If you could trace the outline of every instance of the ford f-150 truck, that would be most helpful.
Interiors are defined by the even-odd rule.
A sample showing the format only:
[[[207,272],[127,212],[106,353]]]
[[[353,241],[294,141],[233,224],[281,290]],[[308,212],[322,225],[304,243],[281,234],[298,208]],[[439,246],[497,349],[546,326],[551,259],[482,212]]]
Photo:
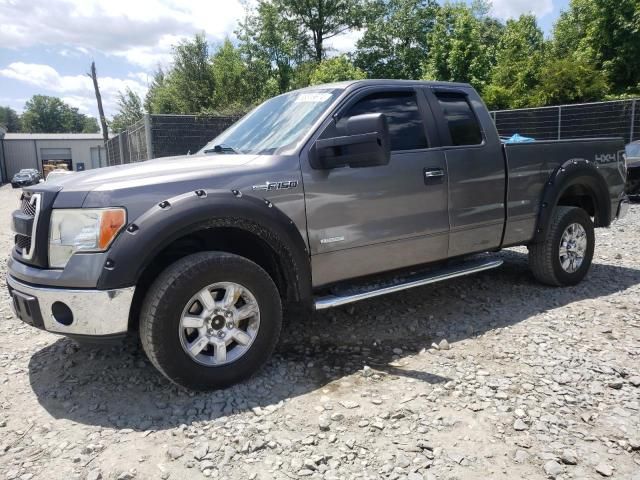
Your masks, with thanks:
[[[81,339],[110,338],[137,331],[150,361],[172,382],[194,389],[222,388],[248,377],[268,359],[278,341],[284,308],[304,306],[319,310],[497,267],[502,263],[489,253],[520,244],[528,247],[532,274],[546,285],[567,286],[579,283],[589,270],[594,250],[594,227],[606,227],[625,212],[625,165],[623,140],[602,138],[502,145],[486,106],[470,85],[434,82],[367,80],[316,86],[280,95],[259,106],[195,154],[88,171],[24,189],[19,209],[13,213],[14,247],[9,258],[7,282],[18,318],[40,329]]]

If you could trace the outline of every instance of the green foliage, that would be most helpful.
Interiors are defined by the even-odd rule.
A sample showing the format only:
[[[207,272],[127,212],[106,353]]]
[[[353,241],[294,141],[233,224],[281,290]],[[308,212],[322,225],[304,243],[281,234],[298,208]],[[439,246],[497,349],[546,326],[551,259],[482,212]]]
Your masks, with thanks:
[[[570,103],[597,101],[604,99],[608,91],[608,86],[605,74],[589,63],[569,57],[548,60],[542,68],[540,74],[540,81],[532,95],[532,105],[556,105]]]
[[[558,56],[570,56],[593,64],[596,68],[604,70],[614,90],[619,93],[636,86],[640,83],[640,69],[637,62],[640,57],[640,3],[636,0],[571,0],[569,10],[563,12],[554,29],[554,47]]]
[[[311,58],[318,63],[325,57],[325,41],[353,28],[358,28],[362,26],[365,4],[364,0],[271,0],[277,11],[286,18],[295,22],[305,34],[311,49]]]
[[[317,65],[310,77],[310,84],[314,85],[335,82],[350,80],[357,80],[366,78],[366,73],[356,67],[343,55],[324,60]]]
[[[119,133],[121,132],[141,119],[142,119],[143,115],[142,101],[138,95],[129,88],[124,92],[119,92],[118,99],[119,112],[115,115],[109,125],[111,130],[115,133]]]
[[[213,101],[214,107],[220,110],[221,108],[228,112],[235,112],[242,111],[252,100],[247,82],[247,67],[243,62],[239,50],[235,48],[228,38],[216,52],[212,59],[211,66],[211,70],[215,91]]]
[[[184,114],[197,113],[214,107],[214,97],[215,87],[210,65],[209,46],[203,34],[199,34],[189,41],[182,41],[173,48],[173,66],[168,72],[158,71],[155,76],[145,100],[145,105],[150,113],[177,113]]]
[[[21,117],[22,131],[32,133],[97,133],[99,129],[97,121],[94,117],[89,117],[83,114],[79,113],[77,108],[71,107],[65,103],[60,98],[41,95],[34,95],[25,105],[25,110]]]
[[[438,6],[436,0],[372,0],[367,6],[364,24],[365,28],[362,38],[358,41],[354,64],[367,73],[370,78],[397,78],[416,79],[420,77],[422,72],[422,64],[429,51],[430,34],[433,30]]]
[[[540,75],[544,59],[545,42],[543,35],[533,15],[523,15],[516,20],[508,20],[496,50],[496,63],[491,75],[491,84],[485,91],[485,100],[491,108],[504,107],[505,102],[511,108],[531,106],[533,99],[533,91],[540,82]]]
[[[0,106],[0,125],[6,127],[7,131],[13,133],[20,131],[20,119],[18,115],[15,110],[10,107],[6,106],[7,107]]]
[[[288,91],[291,87],[297,65],[305,60],[307,51],[307,40],[300,26],[296,22],[281,15],[276,5],[271,2],[262,0],[257,5],[254,11],[249,12],[236,33],[240,40],[239,48],[243,60],[247,67],[247,78],[252,89],[251,96],[255,99],[262,99]]]
[[[569,9],[561,15],[551,39],[546,40],[533,15],[525,15],[503,23],[490,16],[490,2],[486,0],[452,3],[435,0],[258,0],[245,4],[247,10],[236,31],[238,44],[226,40],[212,51],[202,34],[174,47],[172,68],[156,72],[144,103],[149,113],[241,113],[269,97],[308,85],[357,78],[419,78],[470,83],[479,90],[490,108],[511,108],[593,100],[640,93],[640,69],[636,66],[640,53],[640,6],[636,0],[571,0]],[[331,58],[326,40],[354,29],[362,31],[354,52]]]
[[[160,67],[154,75],[152,82],[145,97],[144,104],[145,110],[150,113],[166,114],[167,113],[178,113],[179,107],[174,85],[168,81],[167,75]]]
[[[502,28],[500,24],[486,16],[486,4],[478,3],[472,8],[463,3],[454,4],[446,4],[437,12],[434,26],[427,36],[430,47],[429,54],[423,66],[423,78],[470,83],[481,91],[488,82],[496,59],[496,41],[500,36]]]

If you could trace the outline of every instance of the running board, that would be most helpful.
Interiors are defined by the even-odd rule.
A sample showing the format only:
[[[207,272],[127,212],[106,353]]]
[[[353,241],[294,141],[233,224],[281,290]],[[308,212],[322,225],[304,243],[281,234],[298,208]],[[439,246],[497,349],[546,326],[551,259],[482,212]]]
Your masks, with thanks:
[[[450,279],[475,273],[499,267],[503,264],[503,260],[489,260],[485,259],[479,260],[476,259],[453,266],[448,266],[438,270],[426,274],[410,276],[400,280],[394,283],[381,286],[380,283],[369,288],[365,287],[359,290],[352,289],[353,293],[343,294],[331,294],[316,298],[315,303],[315,310],[322,310],[331,308],[404,290]]]

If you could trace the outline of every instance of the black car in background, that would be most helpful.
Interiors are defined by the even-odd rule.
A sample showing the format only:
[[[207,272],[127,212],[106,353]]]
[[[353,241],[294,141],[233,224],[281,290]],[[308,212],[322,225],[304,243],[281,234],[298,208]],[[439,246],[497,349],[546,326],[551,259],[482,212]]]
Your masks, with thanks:
[[[626,189],[628,195],[634,197],[635,200],[640,199],[640,140],[628,144],[625,148],[626,161],[627,167],[627,185]]]
[[[39,171],[34,169],[23,169],[14,175],[11,181],[12,188],[19,188],[32,185],[39,183],[42,177]]]

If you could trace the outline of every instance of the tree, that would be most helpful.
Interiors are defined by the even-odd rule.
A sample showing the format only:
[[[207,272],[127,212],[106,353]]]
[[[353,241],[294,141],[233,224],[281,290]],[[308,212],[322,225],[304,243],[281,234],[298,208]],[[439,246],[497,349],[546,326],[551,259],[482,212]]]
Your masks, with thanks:
[[[568,56],[592,63],[596,68],[604,70],[615,91],[622,92],[630,88],[636,88],[640,82],[640,69],[637,64],[640,57],[640,3],[636,0],[571,0],[569,9],[561,15],[554,29],[554,46],[557,55],[563,57]]]
[[[172,85],[177,97],[177,101],[182,113],[197,113],[203,110],[212,109],[215,89],[214,81],[210,67],[209,47],[204,34],[197,34],[193,40],[180,42],[173,50],[173,68],[168,80]]]
[[[192,40],[182,41],[173,47],[172,68],[166,72],[160,69],[156,73],[144,103],[150,113],[168,113],[191,114],[214,109],[214,100],[215,86],[210,64],[209,47],[204,34],[197,34]]]
[[[551,57],[543,66],[540,73],[540,81],[533,93],[533,105],[555,105],[603,100],[608,92],[608,85],[605,73],[595,68],[592,64],[569,57],[556,59]]]
[[[315,70],[311,75],[309,84],[314,85],[341,81],[362,79],[366,78],[366,74],[354,65],[343,55],[324,60],[318,64]]]
[[[428,56],[423,66],[423,78],[433,80],[453,81],[470,83],[479,90],[483,90],[489,80],[493,67],[496,62],[496,52],[494,46],[502,32],[502,26],[486,16],[485,4],[476,2],[472,8],[463,3],[447,4],[441,7],[436,15],[434,27],[428,34],[428,42],[431,46]]]
[[[26,102],[24,112],[22,116],[22,127],[23,131],[33,133],[96,133],[99,131],[97,120],[93,117],[89,117],[83,114],[79,113],[77,108],[71,107],[64,103],[60,98],[41,95],[34,95],[30,100]]]
[[[238,113],[243,112],[252,101],[247,83],[247,67],[243,62],[239,50],[235,48],[228,37],[212,57],[211,70],[215,86],[214,107],[217,112],[224,113]]]
[[[4,107],[0,106],[0,125],[5,126],[8,132],[14,133],[20,131],[20,119],[18,115],[15,110],[8,106]]]
[[[428,35],[432,30],[439,7],[435,0],[374,0],[367,5],[364,23],[365,28],[362,38],[357,42],[354,63],[372,78],[394,78],[415,79],[420,78],[422,71],[422,63],[429,53]]]
[[[294,20],[303,29],[310,40],[312,57],[316,62],[320,62],[325,56],[325,41],[351,29],[361,27],[363,18],[363,0],[272,0],[277,10],[287,18]]]
[[[273,2],[265,0],[261,0],[253,11],[249,11],[244,21],[240,23],[236,33],[240,41],[239,47],[242,58],[246,65],[248,78],[253,91],[252,96],[255,100],[262,99],[278,93],[283,93],[291,89],[296,67],[307,59],[307,40],[303,31],[296,21],[284,17]]]
[[[154,75],[144,100],[144,107],[148,113],[162,114],[177,113],[181,110],[178,105],[177,94],[174,90],[174,86],[168,81],[166,73],[159,67]]]
[[[508,20],[504,32],[499,41],[496,53],[496,63],[491,74],[491,83],[483,90],[485,102],[492,108],[515,108],[532,106],[533,91],[540,81],[540,73],[544,58],[545,44],[543,34],[537,24],[535,16],[531,15],[522,15],[516,20]]]
[[[111,129],[118,134],[141,119],[144,115],[141,98],[128,87],[124,92],[118,92],[118,103],[119,111],[112,119],[110,123]]]

